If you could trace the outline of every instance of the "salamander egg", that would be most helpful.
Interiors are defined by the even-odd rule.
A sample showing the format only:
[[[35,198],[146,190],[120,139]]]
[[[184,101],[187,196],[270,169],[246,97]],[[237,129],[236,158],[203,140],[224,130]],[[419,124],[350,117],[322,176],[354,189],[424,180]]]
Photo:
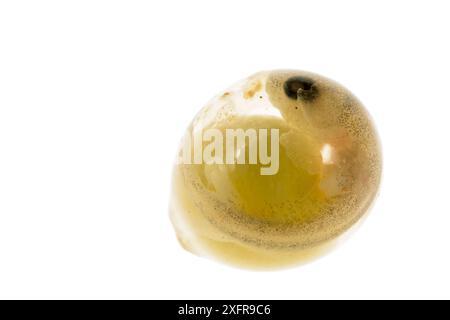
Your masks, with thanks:
[[[233,265],[252,268],[276,268],[307,261],[321,254],[329,248],[366,213],[378,190],[381,172],[381,151],[375,128],[367,112],[357,98],[336,82],[313,73],[288,70],[258,72],[217,95],[199,112],[188,127],[181,143],[173,171],[172,192],[170,203],[170,216],[180,243],[188,250],[199,255],[211,257]]]

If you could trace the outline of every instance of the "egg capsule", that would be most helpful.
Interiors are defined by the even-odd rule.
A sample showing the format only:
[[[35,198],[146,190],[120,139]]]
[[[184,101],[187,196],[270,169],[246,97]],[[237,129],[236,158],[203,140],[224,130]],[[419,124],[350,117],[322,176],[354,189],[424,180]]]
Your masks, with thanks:
[[[187,129],[181,143],[173,171],[172,192],[170,203],[170,216],[178,238],[184,248],[199,255],[211,257],[232,265],[249,268],[279,268],[308,261],[322,254],[335,245],[337,240],[363,217],[377,193],[381,172],[381,151],[375,128],[367,112],[359,101],[345,88],[332,80],[309,72],[286,70],[278,70],[257,73],[241,81],[213,98],[195,117]]]

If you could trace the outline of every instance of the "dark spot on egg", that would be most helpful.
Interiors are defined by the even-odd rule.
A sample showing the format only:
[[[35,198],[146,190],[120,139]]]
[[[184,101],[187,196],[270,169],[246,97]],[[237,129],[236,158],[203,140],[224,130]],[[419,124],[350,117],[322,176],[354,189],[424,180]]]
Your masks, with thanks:
[[[312,79],[306,77],[300,76],[294,76],[285,81],[283,86],[285,94],[290,98],[295,100],[299,99],[305,101],[312,101],[317,97],[318,93],[317,87]]]

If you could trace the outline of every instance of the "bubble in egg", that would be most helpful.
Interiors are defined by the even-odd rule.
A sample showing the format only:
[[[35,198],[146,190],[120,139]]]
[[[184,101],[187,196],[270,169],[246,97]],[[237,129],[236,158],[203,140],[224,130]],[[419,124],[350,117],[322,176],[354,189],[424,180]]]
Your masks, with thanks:
[[[170,217],[180,243],[187,250],[198,255],[208,257],[239,267],[258,269],[269,269],[290,266],[307,262],[327,252],[365,216],[378,191],[381,173],[381,150],[375,127],[367,111],[358,99],[344,87],[330,79],[309,72],[290,70],[276,70],[256,73],[217,95],[195,116],[182,138],[173,172],[170,206]]]

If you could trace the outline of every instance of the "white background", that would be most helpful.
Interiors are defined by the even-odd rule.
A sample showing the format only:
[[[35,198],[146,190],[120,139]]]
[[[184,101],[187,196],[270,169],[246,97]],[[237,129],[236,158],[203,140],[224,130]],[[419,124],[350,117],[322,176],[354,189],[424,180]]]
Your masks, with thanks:
[[[450,234],[449,185],[450,85],[449,4],[445,1],[229,1],[2,1],[0,5],[0,298],[7,298],[295,298],[450,298]],[[337,80],[349,88],[363,101],[375,120],[383,143],[384,171],[381,193],[368,219],[352,237],[331,253],[305,266],[274,272],[255,272],[231,268],[187,253],[178,245],[168,218],[168,207],[171,166],[179,139],[190,120],[209,98],[236,81],[257,71],[278,68],[291,68],[313,71]]]

